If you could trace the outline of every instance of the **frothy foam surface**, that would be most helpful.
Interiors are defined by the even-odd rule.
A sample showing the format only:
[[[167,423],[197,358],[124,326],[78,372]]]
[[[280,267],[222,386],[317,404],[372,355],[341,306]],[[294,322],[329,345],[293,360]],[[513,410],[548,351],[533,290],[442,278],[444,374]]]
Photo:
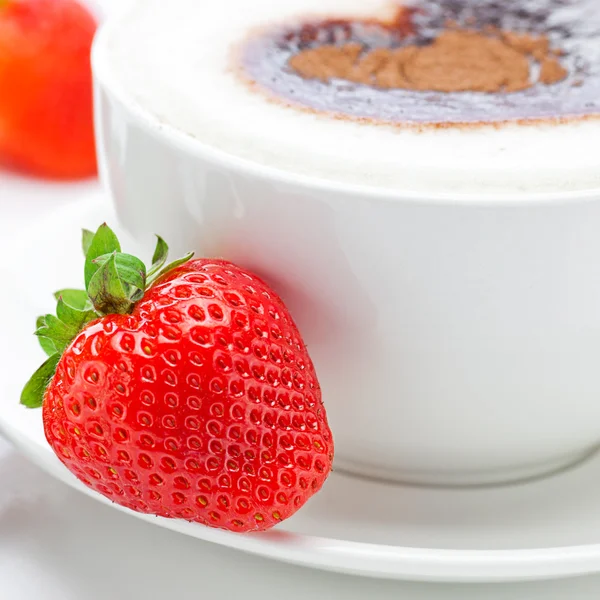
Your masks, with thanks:
[[[419,192],[509,193],[526,191],[537,192],[600,188],[600,154],[596,148],[600,133],[600,119],[575,119],[565,123],[551,121],[533,125],[507,123],[497,126],[436,128],[430,126],[421,129],[336,118],[323,112],[296,109],[287,101],[276,101],[243,79],[232,65],[242,63],[246,46],[277,27],[297,27],[308,20],[335,18],[355,19],[388,18],[397,10],[397,4],[382,0],[292,0],[276,3],[271,0],[225,0],[199,3],[195,0],[139,0],[129,14],[111,27],[105,40],[111,66],[123,88],[142,106],[181,131],[230,154],[284,170],[340,182]],[[586,12],[595,7],[595,0],[522,0],[520,4],[535,10],[560,4],[573,19],[580,14],[579,24],[586,24]],[[587,114],[580,102],[578,111],[564,108],[578,99],[582,87],[570,88],[573,92],[556,88],[556,96],[545,97],[546,105],[560,105],[559,114]],[[600,85],[596,55],[580,58],[577,65],[595,76],[584,85]],[[463,109],[471,103],[477,112],[492,98],[484,94],[469,94],[470,98],[461,98]],[[323,93],[334,93],[343,101],[347,90],[329,85]],[[424,92],[412,92],[411,101],[419,107]],[[515,104],[518,94],[508,94],[501,101]],[[594,19],[579,31],[592,35]],[[598,107],[590,103],[589,113],[594,115]],[[446,0],[449,4],[461,6],[460,0]],[[436,115],[435,100],[428,105]],[[411,122],[410,109],[404,118]]]

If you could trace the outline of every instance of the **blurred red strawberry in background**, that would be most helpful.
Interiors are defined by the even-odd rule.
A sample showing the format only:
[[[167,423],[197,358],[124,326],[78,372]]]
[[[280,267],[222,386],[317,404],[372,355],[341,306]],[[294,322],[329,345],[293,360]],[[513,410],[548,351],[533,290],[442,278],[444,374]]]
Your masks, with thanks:
[[[97,23],[92,14],[75,0],[0,0],[0,164],[39,176],[58,179],[74,179],[92,176],[97,172],[93,132],[90,50]]]

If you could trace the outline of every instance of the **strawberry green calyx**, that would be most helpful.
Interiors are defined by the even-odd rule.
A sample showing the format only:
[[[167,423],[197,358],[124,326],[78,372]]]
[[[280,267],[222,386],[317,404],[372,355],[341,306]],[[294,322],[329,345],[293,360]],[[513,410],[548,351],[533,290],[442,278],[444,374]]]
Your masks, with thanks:
[[[143,262],[136,257],[122,252],[118,238],[107,225],[103,223],[95,233],[83,229],[82,244],[85,257],[84,278],[86,290],[66,289],[54,293],[57,301],[56,314],[48,314],[37,319],[35,332],[42,348],[49,358],[36,372],[25,386],[21,395],[21,404],[30,408],[38,408],[42,406],[44,392],[52,378],[62,354],[83,328],[91,322],[110,314],[130,314],[149,288],[162,276],[191,259],[193,252],[167,265],[168,245],[159,235],[151,266],[148,270]]]

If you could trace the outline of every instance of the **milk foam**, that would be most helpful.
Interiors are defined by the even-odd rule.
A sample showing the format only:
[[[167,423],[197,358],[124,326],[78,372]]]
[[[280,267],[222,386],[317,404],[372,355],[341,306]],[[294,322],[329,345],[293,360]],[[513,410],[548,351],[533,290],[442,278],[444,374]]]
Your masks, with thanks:
[[[111,64],[121,85],[140,105],[174,127],[208,145],[249,160],[295,173],[341,182],[410,191],[437,193],[451,192],[478,193],[573,191],[600,187],[600,119],[550,124],[415,129],[336,119],[325,114],[315,114],[269,100],[266,95],[248,86],[232,67],[233,50],[256,29],[279,23],[300,23],[306,18],[363,18],[388,16],[396,6],[384,0],[228,0],[199,2],[195,0],[138,0],[130,12],[109,28],[107,43]]]

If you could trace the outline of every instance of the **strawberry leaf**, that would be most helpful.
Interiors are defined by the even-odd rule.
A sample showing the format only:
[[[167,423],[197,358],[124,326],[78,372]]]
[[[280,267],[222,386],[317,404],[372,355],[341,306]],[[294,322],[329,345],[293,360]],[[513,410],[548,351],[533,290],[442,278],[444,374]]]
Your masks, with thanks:
[[[40,344],[44,350],[49,356],[57,352],[61,353],[72,341],[77,335],[84,325],[98,317],[91,307],[84,310],[80,310],[66,304],[60,296],[57,305],[57,312],[56,316],[50,314],[37,319],[37,329],[35,333],[40,338]]]
[[[92,239],[87,251],[86,256],[84,275],[85,275],[85,287],[88,288],[93,276],[97,272],[101,265],[94,262],[98,257],[116,252],[121,252],[120,244],[114,232],[104,223],[99,228]]]
[[[58,319],[70,328],[74,329],[75,335],[79,332],[84,325],[97,317],[95,312],[91,308],[87,310],[80,310],[66,304],[62,298],[59,298],[57,306],[57,315]]]
[[[194,252],[190,252],[186,256],[172,262],[156,273],[153,277],[148,279],[148,285],[150,285],[174,269],[188,262],[194,256]]]
[[[52,340],[49,338],[41,336],[38,336],[39,343],[45,353],[49,356],[51,356],[57,352],[57,350]],[[46,326],[45,317],[42,316],[37,319],[36,324],[36,330]]]
[[[54,315],[49,314],[44,317],[45,325],[37,329],[35,333],[36,336],[50,339],[58,352],[62,352],[67,347],[78,332],[78,330],[71,325],[64,323]]]
[[[83,290],[65,289],[59,291],[54,294],[55,299],[58,300],[62,298],[64,302],[75,309],[84,310],[88,310],[92,308],[92,306],[87,293]]]
[[[127,285],[143,291],[145,290],[146,282],[146,268],[143,262],[139,259],[131,255],[122,253],[109,254],[98,257],[93,261],[97,265],[102,266],[114,256],[117,272],[120,280]]]
[[[160,270],[166,263],[168,255],[169,248],[165,241],[161,237],[157,235],[157,242],[155,250],[153,256],[152,261],[152,265],[149,271],[149,276],[151,276],[160,271]]]
[[[170,271],[188,262],[193,258],[194,254],[192,251],[185,256],[170,263],[159,272],[158,277],[160,277],[166,274]]]
[[[102,315],[114,313],[121,314],[126,314],[130,312],[134,304],[130,299],[126,284],[119,275],[116,259],[117,254],[115,251],[109,259],[101,264],[93,276],[88,287],[88,294],[97,312]]]
[[[82,233],[82,247],[84,256],[87,256],[95,234],[93,232],[83,228]]]
[[[61,357],[60,353],[55,353],[47,359],[47,360],[34,374],[25,386],[22,392],[20,402],[28,408],[38,408],[42,406],[44,393],[49,383],[52,379],[56,371],[56,368]]]
[[[55,316],[51,314],[47,314],[44,318],[45,325],[44,325],[36,331],[36,335],[45,335],[57,341],[70,341],[73,332],[73,328],[65,323]]]

